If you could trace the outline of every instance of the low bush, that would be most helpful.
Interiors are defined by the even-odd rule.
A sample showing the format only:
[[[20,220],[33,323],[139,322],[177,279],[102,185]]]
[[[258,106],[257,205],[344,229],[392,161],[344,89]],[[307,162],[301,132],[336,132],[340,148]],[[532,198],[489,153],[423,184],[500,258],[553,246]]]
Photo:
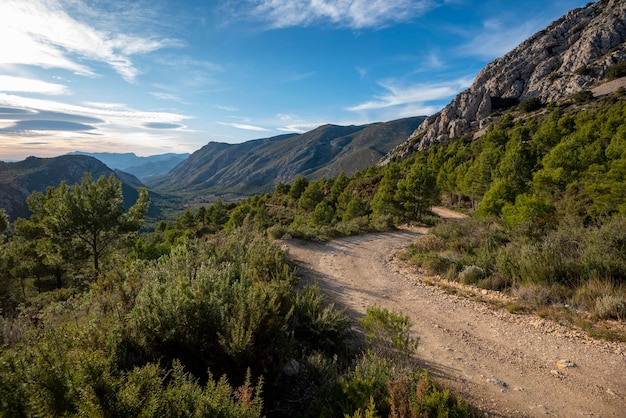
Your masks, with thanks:
[[[421,252],[437,252],[443,250],[445,246],[444,240],[440,237],[434,234],[426,234],[418,239],[415,243],[411,244],[412,251]]]
[[[596,299],[594,310],[593,312],[596,317],[602,319],[614,319],[621,320],[626,319],[626,299],[623,295],[607,294]]]
[[[389,310],[375,306],[367,308],[365,317],[361,318],[360,322],[366,333],[369,344],[379,352],[383,354],[394,352],[408,357],[413,354],[417,347],[419,339],[411,336],[411,323],[408,317],[399,312]]]
[[[425,253],[417,253],[412,255],[410,259],[410,263],[418,267],[422,268],[426,270],[432,274],[445,274],[450,268],[454,263],[447,259],[443,257],[434,252],[427,252]]]
[[[609,67],[605,73],[605,78],[609,81],[610,81],[626,76],[626,61],[624,61],[616,64],[610,67]]]
[[[459,280],[464,284],[469,284],[467,285],[475,284],[485,277],[485,272],[483,268],[473,265],[467,265],[459,274]]]
[[[541,101],[538,97],[532,97],[522,101],[520,105],[520,109],[525,112],[532,112],[540,109],[543,105]]]
[[[580,104],[588,103],[588,102],[592,101],[594,97],[593,94],[590,90],[582,90],[572,95],[572,99],[573,99],[575,103]]]

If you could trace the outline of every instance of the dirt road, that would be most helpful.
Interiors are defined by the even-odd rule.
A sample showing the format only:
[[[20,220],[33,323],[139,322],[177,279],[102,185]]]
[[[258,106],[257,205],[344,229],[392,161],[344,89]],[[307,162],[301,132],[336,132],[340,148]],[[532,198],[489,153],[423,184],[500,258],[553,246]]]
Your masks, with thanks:
[[[513,315],[504,310],[494,310],[481,303],[446,293],[438,288],[423,284],[414,272],[395,260],[394,254],[428,231],[424,230],[404,230],[339,239],[326,244],[308,243],[296,240],[285,241],[291,256],[299,265],[304,281],[317,281],[324,292],[353,318],[363,316],[367,306],[376,305],[402,312],[411,318],[416,335],[421,338],[417,353],[420,363],[439,381],[448,385],[489,416],[535,417],[540,416],[571,417],[585,416],[604,417],[626,417],[626,344],[591,340],[581,332],[531,315]]]

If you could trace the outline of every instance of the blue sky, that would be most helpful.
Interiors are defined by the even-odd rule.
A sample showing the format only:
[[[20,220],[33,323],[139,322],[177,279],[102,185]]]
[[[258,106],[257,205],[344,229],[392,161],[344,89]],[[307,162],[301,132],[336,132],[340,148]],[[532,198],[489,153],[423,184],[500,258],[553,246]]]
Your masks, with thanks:
[[[304,132],[326,123],[346,125],[369,123],[435,113],[469,85],[480,69],[571,9],[584,6],[588,1],[414,0],[0,0],[0,160],[21,160],[28,156],[49,157],[77,150],[92,152],[133,152],[140,155],[195,151],[210,141],[233,143],[291,132]]]

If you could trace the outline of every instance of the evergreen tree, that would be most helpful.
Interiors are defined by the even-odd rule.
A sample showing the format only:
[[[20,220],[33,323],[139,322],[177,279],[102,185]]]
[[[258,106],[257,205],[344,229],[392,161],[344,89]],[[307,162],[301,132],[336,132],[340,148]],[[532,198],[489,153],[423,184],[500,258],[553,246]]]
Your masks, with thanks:
[[[0,238],[8,228],[9,226],[8,216],[4,208],[0,208]]]
[[[395,216],[399,214],[401,208],[395,198],[398,183],[402,176],[399,166],[395,163],[390,163],[385,168],[384,175],[372,200],[371,205],[374,218],[385,215],[390,215]]]
[[[37,235],[65,248],[70,245],[77,243],[88,250],[93,262],[93,269],[97,274],[100,269],[100,259],[106,249],[130,233],[137,232],[143,223],[149,202],[146,189],[140,189],[138,200],[126,213],[124,209],[121,180],[112,175],[108,177],[102,176],[95,182],[88,172],[80,183],[70,187],[63,181],[59,187],[49,187],[45,195],[40,192],[35,192],[26,199],[32,214],[30,220],[22,222],[19,232],[29,230]]]
[[[301,176],[297,176],[292,185],[290,186],[289,191],[289,196],[295,199],[299,199],[302,194],[307,187],[308,186],[308,182],[306,178]]]
[[[315,208],[324,198],[320,185],[320,181],[315,181],[310,183],[302,193],[299,199],[298,204],[301,209],[308,212],[312,212]]]
[[[403,206],[405,210],[405,217],[410,220],[421,220],[427,209],[439,201],[439,190],[436,184],[436,178],[427,167],[418,161],[411,168],[408,174],[398,184],[398,189],[396,193],[396,198]]]

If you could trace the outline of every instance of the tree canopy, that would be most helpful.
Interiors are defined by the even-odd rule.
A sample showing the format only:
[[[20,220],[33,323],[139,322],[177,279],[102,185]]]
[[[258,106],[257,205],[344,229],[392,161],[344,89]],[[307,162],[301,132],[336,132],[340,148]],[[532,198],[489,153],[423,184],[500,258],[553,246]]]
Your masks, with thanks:
[[[57,245],[86,247],[90,254],[93,262],[93,270],[97,274],[100,269],[100,260],[103,253],[111,244],[140,229],[143,223],[149,203],[148,194],[145,189],[141,189],[136,203],[125,212],[122,190],[122,182],[113,175],[103,176],[94,181],[91,174],[87,173],[80,184],[69,186],[64,182],[58,187],[49,187],[44,194],[40,192],[34,192],[26,199],[32,214],[30,221],[22,220],[16,223],[17,233],[39,236],[38,238],[51,240]]]

